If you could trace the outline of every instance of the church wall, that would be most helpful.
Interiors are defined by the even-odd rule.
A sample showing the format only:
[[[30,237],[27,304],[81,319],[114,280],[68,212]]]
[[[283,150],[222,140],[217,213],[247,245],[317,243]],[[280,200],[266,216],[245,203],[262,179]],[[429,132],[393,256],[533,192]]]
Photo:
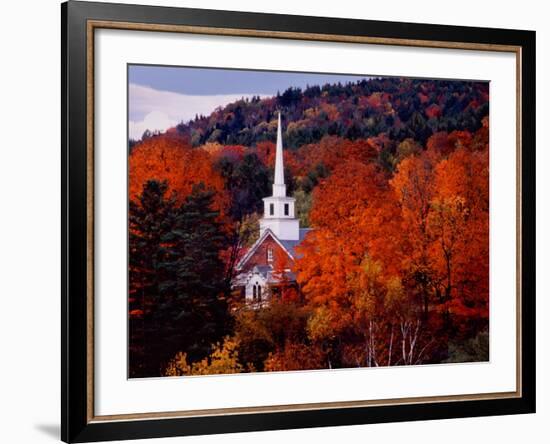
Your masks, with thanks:
[[[268,248],[273,248],[273,259],[277,258],[278,251],[283,250],[277,242],[270,236],[268,236],[257,249],[254,253],[248,260],[245,266],[241,272],[247,271],[251,270],[254,266],[259,265],[267,265],[271,264],[267,261],[267,254]]]

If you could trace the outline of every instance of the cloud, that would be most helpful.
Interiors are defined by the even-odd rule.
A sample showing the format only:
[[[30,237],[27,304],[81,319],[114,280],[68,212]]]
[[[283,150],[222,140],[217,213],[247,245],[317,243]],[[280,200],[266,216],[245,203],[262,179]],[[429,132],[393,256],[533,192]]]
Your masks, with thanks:
[[[143,120],[137,121],[129,121],[129,139],[139,140],[145,131],[149,129],[152,132],[157,130],[162,131],[175,126],[179,121],[172,119],[167,115],[161,111],[155,110],[146,115]]]
[[[157,90],[149,87],[135,84],[129,84],[129,137],[136,140],[140,138],[145,130],[156,131],[164,131],[182,121],[187,121],[194,118],[196,114],[208,115],[218,107],[226,105],[242,98],[251,98],[254,94],[201,95],[187,95],[173,92]]]

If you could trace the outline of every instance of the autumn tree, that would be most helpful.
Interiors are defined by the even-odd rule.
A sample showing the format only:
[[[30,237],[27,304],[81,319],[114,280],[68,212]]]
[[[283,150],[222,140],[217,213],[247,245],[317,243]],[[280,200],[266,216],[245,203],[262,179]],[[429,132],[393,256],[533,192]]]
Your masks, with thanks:
[[[307,145],[301,148],[299,153],[295,154],[303,165],[310,170],[320,164],[329,171],[331,171],[341,164],[343,160],[348,161],[352,161],[367,164],[378,157],[378,152],[373,139],[359,139],[353,141],[332,136],[326,136],[317,143]]]
[[[180,205],[192,191],[194,185],[202,183],[208,188],[216,191],[213,200],[214,207],[219,211],[222,217],[226,211],[227,203],[227,197],[224,192],[224,183],[222,177],[216,172],[208,152],[199,148],[192,148],[183,138],[170,135],[163,135],[150,138],[134,146],[129,157],[129,194],[130,200],[136,200],[142,192],[143,185],[149,180],[165,181],[168,186],[168,193],[173,194]]]
[[[476,330],[483,328],[484,321],[488,318],[489,235],[489,199],[488,150],[473,152],[466,148],[460,148],[439,163],[436,169],[435,183],[437,191],[432,202],[429,226],[434,242],[432,253],[436,272],[440,277],[445,313],[451,312],[456,318],[465,318],[478,323]]]
[[[326,356],[322,349],[315,345],[306,343],[289,341],[283,347],[276,351],[269,354],[264,364],[264,371],[289,371],[327,368],[327,363]]]
[[[310,215],[315,230],[310,233],[299,250],[304,255],[296,264],[298,282],[313,313],[308,322],[308,336],[326,352],[331,366],[341,366],[347,359],[343,344],[346,340],[364,345],[365,335],[370,315],[374,314],[377,296],[367,288],[367,281],[363,279],[365,263],[368,259],[371,230],[376,223],[378,214],[387,185],[384,176],[374,163],[368,164],[350,162],[340,165],[314,192],[313,206]]]
[[[238,350],[241,363],[249,363],[258,371],[263,371],[265,363],[269,356],[283,351],[287,344],[307,344],[306,324],[309,313],[308,309],[301,304],[291,299],[271,298],[269,305],[259,309],[250,309],[245,306],[235,312],[235,338],[239,343]]]
[[[390,182],[395,197],[400,209],[398,220],[400,225],[397,229],[397,237],[394,237],[395,245],[401,259],[401,269],[403,278],[418,296],[419,301],[422,305],[424,320],[427,319],[431,294],[434,283],[433,266],[432,259],[429,253],[432,240],[428,226],[428,222],[433,198],[435,193],[435,166],[438,160],[438,154],[432,150],[428,150],[419,155],[406,158],[399,165],[396,173]]]
[[[204,375],[240,373],[246,370],[251,371],[250,367],[246,368],[240,363],[237,349],[238,343],[227,335],[221,343],[219,342],[212,347],[212,352],[205,358],[197,362],[189,362],[186,352],[178,352],[169,362],[164,372],[164,376],[189,376]]]

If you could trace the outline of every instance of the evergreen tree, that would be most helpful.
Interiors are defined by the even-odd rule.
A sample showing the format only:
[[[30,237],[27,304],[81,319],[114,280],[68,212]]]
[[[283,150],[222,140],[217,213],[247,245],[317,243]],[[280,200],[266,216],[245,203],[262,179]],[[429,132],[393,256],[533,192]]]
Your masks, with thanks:
[[[130,377],[152,376],[159,371],[158,363],[155,357],[157,345],[155,341],[156,331],[153,313],[162,302],[158,287],[164,278],[161,265],[164,260],[165,253],[161,240],[165,235],[171,231],[175,220],[175,198],[166,196],[168,186],[166,182],[149,181],[144,184],[143,190],[138,202],[130,201],[129,214],[129,343]]]
[[[229,327],[227,307],[224,296],[228,293],[224,278],[224,266],[218,255],[224,244],[224,239],[218,219],[219,213],[211,209],[214,192],[205,189],[204,184],[197,185],[182,205],[178,208],[173,197],[166,197],[167,187],[166,182],[148,181],[137,203],[131,201],[129,218],[130,298],[130,377],[153,377],[162,375],[169,360],[178,351],[186,352],[190,362],[202,359],[210,352],[211,344],[221,340]]]
[[[163,273],[166,277],[160,285],[160,289],[164,302],[156,311],[155,316],[162,326],[164,341],[162,365],[178,351],[186,352],[189,360],[193,362],[204,358],[210,351],[211,344],[221,340],[230,325],[225,298],[229,291],[226,285],[223,264],[218,254],[224,246],[224,237],[218,219],[219,213],[211,209],[214,192],[206,189],[202,183],[195,186],[192,193],[178,211],[173,229],[163,237],[162,242],[167,245],[165,259],[162,265]]]

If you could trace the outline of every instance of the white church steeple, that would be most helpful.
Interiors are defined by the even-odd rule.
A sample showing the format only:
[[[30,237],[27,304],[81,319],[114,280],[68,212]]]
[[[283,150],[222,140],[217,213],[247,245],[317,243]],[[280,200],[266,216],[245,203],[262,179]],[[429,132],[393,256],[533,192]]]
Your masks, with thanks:
[[[264,198],[264,216],[260,221],[260,237],[268,227],[280,240],[299,240],[299,220],[295,218],[295,199],[291,197],[286,197],[286,186],[284,178],[284,166],[282,137],[281,116],[279,112],[278,120],[274,178],[272,196]]]
[[[275,168],[274,175],[273,192],[273,196],[282,197],[286,197],[286,187],[284,179],[284,165],[283,154],[282,137],[281,120],[281,116],[279,112],[278,117],[277,140],[276,145]]]

